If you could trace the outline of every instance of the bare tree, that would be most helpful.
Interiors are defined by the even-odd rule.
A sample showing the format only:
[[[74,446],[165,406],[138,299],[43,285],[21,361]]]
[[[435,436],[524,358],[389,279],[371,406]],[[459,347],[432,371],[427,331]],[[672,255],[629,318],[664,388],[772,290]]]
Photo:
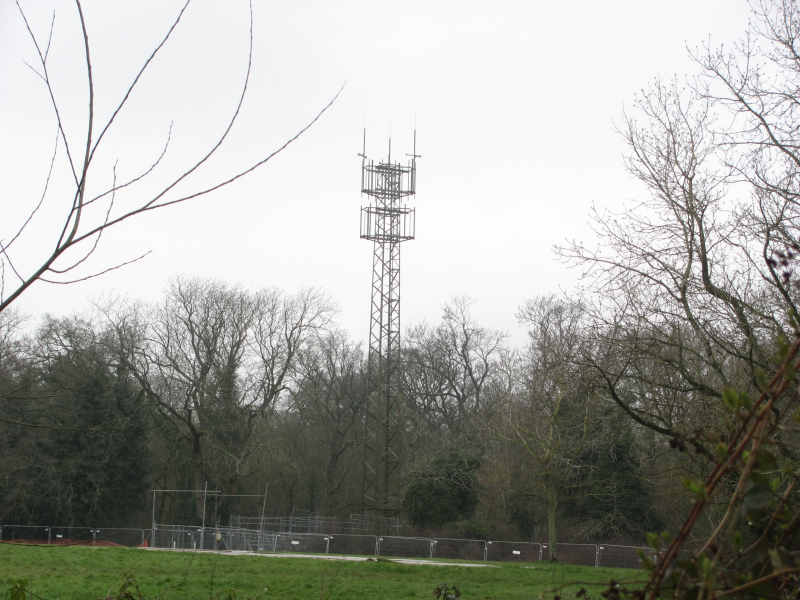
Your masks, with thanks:
[[[214,281],[179,278],[169,288],[164,304],[149,311],[141,307],[115,308],[106,312],[116,332],[120,359],[132,372],[175,436],[179,437],[189,450],[192,462],[194,490],[203,490],[207,478],[225,494],[233,493],[239,479],[249,474],[249,460],[261,442],[255,437],[259,424],[268,419],[294,383],[300,354],[329,323],[336,309],[325,295],[312,289],[291,295],[274,289],[253,293]],[[202,493],[195,496],[197,515],[202,516]]]
[[[800,98],[800,49],[797,44],[800,33],[800,11],[793,0],[757,0],[751,3],[753,16],[745,36],[730,49],[706,47],[692,55],[704,73],[694,83],[694,92],[721,110],[725,126],[716,128],[723,161],[735,179],[748,185],[752,201],[739,207],[740,227],[739,246],[753,250],[747,253],[747,267],[767,284],[779,298],[782,304],[797,313],[797,290],[789,285],[773,255],[784,247],[798,243],[800,196],[800,149],[797,138],[798,102]]]
[[[597,428],[598,411],[594,400],[592,387],[581,372],[579,360],[585,340],[581,325],[582,312],[580,307],[551,295],[536,298],[527,302],[518,313],[520,323],[528,326],[529,344],[522,359],[520,379],[523,385],[518,393],[507,397],[502,415],[505,427],[496,429],[496,433],[522,447],[533,460],[535,467],[534,475],[538,481],[547,506],[548,524],[547,528],[551,559],[557,556],[557,527],[556,516],[559,500],[581,469],[582,454]]]
[[[714,112],[709,100],[677,85],[658,82],[636,98],[637,117],[626,115],[621,132],[631,150],[625,161],[628,171],[645,185],[650,196],[619,215],[595,211],[594,222],[601,244],[593,249],[576,242],[556,250],[563,258],[584,268],[584,277],[589,283],[583,302],[595,344],[585,354],[587,364],[599,375],[609,394],[622,409],[641,424],[670,436],[714,419],[708,400],[720,397],[723,387],[758,388],[758,373],[770,367],[776,335],[787,332],[773,285],[751,268],[753,247],[741,240],[741,217],[727,195],[731,172],[722,158],[720,136],[713,131]]]
[[[353,468],[363,454],[358,450],[360,426],[363,421],[368,389],[365,358],[360,347],[348,339],[344,331],[334,331],[318,340],[299,355],[297,384],[292,394],[292,409],[307,426],[315,446],[319,447],[319,465],[322,469],[323,495],[323,511],[330,516],[347,505],[347,482],[353,482],[360,469]],[[362,499],[351,496],[349,500],[356,505],[360,505]]]
[[[455,439],[462,437],[462,443],[475,434],[488,413],[496,396],[509,391],[511,384],[508,363],[513,360],[506,345],[507,334],[482,327],[469,312],[474,300],[460,296],[444,306],[441,324],[434,326],[424,324],[411,328],[406,336],[402,373],[405,401],[411,412],[408,416],[411,425],[421,418],[421,426],[444,430]]]
[[[154,193],[146,184],[158,169],[169,149],[171,130],[165,134],[163,149],[155,154],[149,167],[123,182],[117,179],[116,166],[112,169],[110,186],[100,181],[108,176],[97,165],[105,150],[104,143],[133,101],[134,92],[169,41],[190,6],[190,0],[186,1],[163,36],[129,84],[106,121],[98,121],[94,78],[90,48],[90,37],[80,0],[75,0],[75,8],[79,17],[85,58],[87,111],[85,128],[81,134],[67,134],[65,108],[54,86],[51,70],[54,15],[47,40],[36,37],[21,5],[19,11],[37,54],[38,66],[31,68],[41,80],[52,107],[55,123],[55,141],[48,174],[38,201],[34,201],[27,217],[0,240],[0,313],[8,307],[36,281],[65,284],[90,278],[142,258],[144,254],[123,263],[108,266],[87,275],[78,270],[98,249],[103,234],[111,228],[134,217],[214,192],[256,170],[284,149],[310,127],[334,101],[336,96],[303,129],[277,149],[265,154],[262,158],[231,173],[221,176],[213,184],[201,183],[198,176],[208,171],[208,162],[224,144],[238,119],[247,90],[251,72],[253,35],[252,6],[250,12],[250,49],[246,59],[246,67],[237,104],[232,107],[222,134],[187,167],[165,176]],[[64,160],[71,176],[73,190],[52,211],[53,217],[61,219],[60,233],[53,239],[43,241],[37,238],[31,227],[32,222],[41,218],[56,162]],[[21,266],[30,263],[31,246],[37,251],[33,267]]]
[[[734,120],[720,132],[727,151],[725,158],[730,167],[756,189],[771,194],[776,194],[796,205],[799,199],[800,153],[797,142],[798,99],[800,95],[800,49],[797,44],[800,33],[800,11],[793,0],[756,0],[752,3],[753,17],[744,38],[730,49],[705,47],[704,52],[694,52],[693,57],[703,70],[703,75],[694,86],[696,92],[713,103],[729,110]]]

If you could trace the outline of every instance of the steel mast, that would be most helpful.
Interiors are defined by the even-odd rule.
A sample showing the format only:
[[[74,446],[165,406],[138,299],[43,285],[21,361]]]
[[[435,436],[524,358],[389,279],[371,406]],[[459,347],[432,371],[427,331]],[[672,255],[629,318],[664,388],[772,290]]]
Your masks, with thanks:
[[[391,484],[399,462],[395,439],[398,432],[398,400],[396,374],[399,356],[400,314],[400,243],[415,238],[415,210],[402,204],[403,199],[416,194],[416,130],[414,136],[414,153],[409,156],[411,160],[405,166],[391,160],[391,137],[387,162],[375,162],[367,159],[365,152],[365,132],[362,154],[362,173],[361,192],[369,196],[371,205],[361,208],[360,237],[373,242],[373,258],[368,372],[369,385],[365,429],[363,498],[365,510],[381,511],[386,515],[397,513],[398,508]]]

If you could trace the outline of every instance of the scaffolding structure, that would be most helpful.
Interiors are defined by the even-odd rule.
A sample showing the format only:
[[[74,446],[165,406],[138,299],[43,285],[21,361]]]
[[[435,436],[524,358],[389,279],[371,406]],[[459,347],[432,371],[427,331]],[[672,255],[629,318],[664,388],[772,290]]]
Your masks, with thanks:
[[[398,511],[396,499],[391,495],[391,483],[399,462],[395,439],[398,432],[398,401],[396,375],[399,355],[400,313],[400,243],[415,238],[415,211],[402,203],[403,199],[416,194],[416,132],[414,132],[414,152],[405,166],[391,160],[391,138],[387,162],[375,162],[367,159],[365,152],[365,136],[362,154],[362,173],[361,192],[369,196],[372,204],[361,208],[360,237],[372,241],[374,249],[373,259],[369,350],[369,394],[365,424],[363,498],[365,510],[391,516]]]

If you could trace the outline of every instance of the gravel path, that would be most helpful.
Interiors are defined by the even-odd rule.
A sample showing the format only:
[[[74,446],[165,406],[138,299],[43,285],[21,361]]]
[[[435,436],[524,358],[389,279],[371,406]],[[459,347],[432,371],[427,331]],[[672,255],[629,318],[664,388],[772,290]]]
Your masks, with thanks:
[[[225,551],[220,554],[239,555],[244,555],[281,558],[310,558],[326,560],[347,561],[384,561],[415,565],[449,566],[468,567],[473,567],[477,568],[490,567],[497,568],[496,565],[492,565],[481,563],[439,562],[425,559],[403,558],[370,557],[341,555],[330,555],[287,553],[259,553],[243,551]],[[192,550],[188,549],[176,550],[168,548],[147,548],[147,550],[158,551],[183,552],[214,552],[210,550]]]

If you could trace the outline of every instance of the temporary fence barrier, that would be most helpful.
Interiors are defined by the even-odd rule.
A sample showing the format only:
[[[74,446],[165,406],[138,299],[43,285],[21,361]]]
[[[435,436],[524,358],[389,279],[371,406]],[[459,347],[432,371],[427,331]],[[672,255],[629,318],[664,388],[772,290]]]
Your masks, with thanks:
[[[328,536],[321,534],[274,534],[274,547],[276,552],[291,552],[321,554],[326,553],[329,541]]]
[[[180,550],[247,551],[254,551],[264,550],[264,545],[268,542],[267,538],[271,533],[265,532],[259,540],[259,531],[234,528],[195,527],[176,525],[169,525],[157,524],[152,542],[152,547]]]
[[[149,538],[152,530],[125,528],[115,528],[108,527],[97,530],[95,541],[97,546],[101,542],[109,544],[130,547],[143,547],[149,544]]]
[[[528,562],[542,561],[542,545],[538,543],[526,542],[513,542],[492,540],[486,542],[486,560],[495,561]]]
[[[51,535],[51,528],[44,526],[5,525],[4,525],[0,527],[0,541],[17,541],[23,543],[50,543]]]
[[[57,527],[10,525],[0,525],[0,541],[22,543],[61,545],[125,546],[130,547],[145,546],[150,535],[150,530],[127,528],[113,528]]]
[[[651,560],[657,562],[657,553],[653,548],[647,547],[600,544],[598,547],[598,566],[609,567],[636,568],[641,568],[642,564],[638,551],[642,551]]]
[[[486,560],[486,542],[482,540],[449,538],[432,538],[433,548],[431,558],[474,560]]]
[[[557,560],[571,564],[598,567],[598,546],[593,544],[556,543],[556,556]],[[553,554],[551,551],[550,557],[551,559]]]
[[[489,541],[453,538],[436,538],[340,533],[279,532],[249,527],[201,527],[181,525],[156,525],[155,529],[63,527],[16,525],[0,525],[0,542],[44,544],[144,547],[181,550],[239,551],[250,552],[287,552],[325,554],[524,562],[535,562],[552,559],[553,555],[548,544],[541,544],[533,542]],[[631,568],[641,568],[640,551],[655,562],[659,555],[649,547],[608,544],[589,544],[557,543],[555,555],[559,561],[578,565]]]
[[[156,525],[153,534],[152,547],[157,548],[186,549],[202,549],[201,541],[202,537],[201,530],[193,531],[185,527],[175,526]]]
[[[373,535],[347,534],[336,534],[334,535],[328,535],[328,544],[326,553],[330,554],[351,555],[361,555],[372,556],[377,555],[378,549],[378,537]]]
[[[202,550],[256,552],[262,551],[275,552],[319,553],[326,554],[334,537],[323,534],[293,533],[278,533],[250,529],[226,527],[208,527],[204,528],[169,525],[156,525],[156,534],[153,539],[153,547],[180,550]],[[363,536],[371,539],[370,547],[374,553],[374,536]]]
[[[395,536],[379,536],[377,547],[379,556],[387,556],[417,558],[431,558],[433,553],[432,548],[434,544],[430,538]]]
[[[51,527],[51,544],[67,545],[77,543],[88,545],[92,545],[92,542],[96,541],[97,530],[95,528],[75,527]]]

